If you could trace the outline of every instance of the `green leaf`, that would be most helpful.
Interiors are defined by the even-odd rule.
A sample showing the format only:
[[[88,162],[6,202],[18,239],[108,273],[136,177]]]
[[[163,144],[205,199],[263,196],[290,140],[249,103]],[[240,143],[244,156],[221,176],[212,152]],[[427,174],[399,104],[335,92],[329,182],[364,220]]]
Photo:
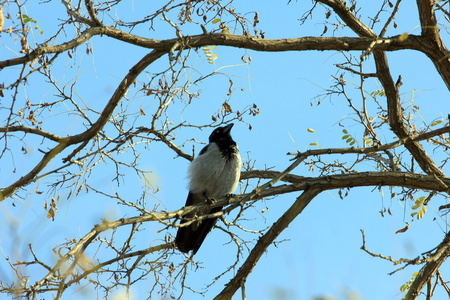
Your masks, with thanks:
[[[430,125],[432,126],[435,126],[443,122],[441,121],[443,120],[438,120],[434,122]]]
[[[342,137],[343,140],[348,138],[351,136],[347,134]]]
[[[343,133],[346,134],[348,134],[348,131],[345,129],[343,129]]]
[[[31,21],[32,21],[32,17],[31,19],[28,15],[22,15],[23,22],[26,24],[27,23]]]

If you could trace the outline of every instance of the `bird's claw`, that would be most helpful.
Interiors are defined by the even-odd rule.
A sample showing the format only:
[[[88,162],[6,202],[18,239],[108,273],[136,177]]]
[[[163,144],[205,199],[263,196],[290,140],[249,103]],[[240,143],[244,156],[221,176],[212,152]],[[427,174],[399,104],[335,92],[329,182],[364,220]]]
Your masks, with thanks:
[[[215,198],[211,197],[207,197],[206,199],[206,203],[210,204],[214,204],[216,202]]]

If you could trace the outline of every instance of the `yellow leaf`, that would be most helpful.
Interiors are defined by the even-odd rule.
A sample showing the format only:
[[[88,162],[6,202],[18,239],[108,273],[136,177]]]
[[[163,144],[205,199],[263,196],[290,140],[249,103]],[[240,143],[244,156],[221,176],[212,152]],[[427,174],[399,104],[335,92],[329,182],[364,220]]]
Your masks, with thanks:
[[[424,214],[425,214],[427,210],[425,205],[423,206],[422,207],[417,216],[417,220],[418,219],[422,218]]]
[[[422,203],[417,203],[419,204],[415,204],[412,208],[414,210],[418,209],[421,205],[422,207]]]
[[[415,202],[416,204],[423,203],[426,198],[425,196],[421,196],[423,197],[419,197]]]
[[[221,21],[221,19],[216,19],[211,22],[214,24],[215,24]]]
[[[308,128],[307,131],[313,133],[315,132],[314,129],[310,128]]]

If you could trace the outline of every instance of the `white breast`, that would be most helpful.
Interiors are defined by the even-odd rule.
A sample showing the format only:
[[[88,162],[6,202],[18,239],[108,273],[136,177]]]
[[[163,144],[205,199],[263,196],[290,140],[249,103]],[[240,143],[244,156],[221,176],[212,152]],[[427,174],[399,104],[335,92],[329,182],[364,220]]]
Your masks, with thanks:
[[[215,143],[211,143],[204,154],[200,155],[194,159],[189,168],[188,172],[190,180],[190,192],[195,193],[193,194],[205,193],[208,197],[219,198],[234,192],[238,184],[241,167],[241,159],[236,145],[236,152],[232,155],[231,159],[225,159],[218,147]]]

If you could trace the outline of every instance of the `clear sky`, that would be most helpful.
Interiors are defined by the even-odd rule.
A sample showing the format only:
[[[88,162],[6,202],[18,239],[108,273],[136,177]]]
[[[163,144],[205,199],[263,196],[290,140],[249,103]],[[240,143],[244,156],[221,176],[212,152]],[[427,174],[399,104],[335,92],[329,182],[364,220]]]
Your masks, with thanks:
[[[407,282],[419,268],[413,266],[389,276],[397,267],[386,261],[371,257],[360,249],[362,242],[360,229],[365,230],[367,246],[371,251],[399,258],[413,258],[437,245],[443,238],[448,221],[431,208],[421,221],[411,222],[410,206],[390,196],[390,187],[376,188],[354,188],[343,201],[336,191],[322,192],[277,239],[280,243],[270,246],[247,279],[246,290],[248,299],[310,299],[321,296],[329,296],[333,299],[401,299],[400,286]],[[208,64],[202,52],[194,53],[192,62],[200,74],[207,74],[219,69],[225,74],[209,78],[199,85],[200,95],[187,110],[181,102],[169,112],[176,123],[185,120],[197,124],[210,122],[212,115],[226,99],[234,110],[242,110],[255,102],[261,112],[257,117],[245,116],[252,127],[238,121],[232,129],[232,136],[238,144],[243,160],[254,160],[256,169],[272,168],[281,171],[291,163],[285,153],[318,148],[309,144],[317,141],[322,148],[348,146],[342,139],[342,123],[351,134],[361,135],[360,129],[351,122],[352,113],[345,100],[338,97],[321,97],[321,104],[317,105],[317,96],[332,84],[331,76],[340,74],[334,64],[342,61],[342,54],[334,51],[266,53],[218,47],[213,51],[218,57],[214,64]],[[105,217],[110,220],[138,215],[137,213],[97,194],[83,190],[76,196],[67,201],[68,191],[63,189],[55,221],[48,220],[42,207],[47,194],[33,194],[12,206],[10,200],[0,203],[0,244],[2,251],[12,259],[31,260],[27,244],[32,243],[37,255],[51,265],[53,248],[71,238],[81,238]],[[148,50],[103,37],[95,37],[89,44],[94,54],[87,55],[83,44],[75,54],[80,67],[71,59],[61,60],[52,70],[59,81],[70,82],[78,72],[77,85],[79,96],[95,109],[101,110],[124,75]],[[421,115],[416,117],[419,126],[422,118],[428,122],[448,113],[448,91],[429,60],[422,54],[409,51],[387,53],[393,77],[402,76],[404,84],[401,89],[405,102],[412,101],[421,108]],[[151,182],[160,189],[149,201],[148,206],[159,205],[160,209],[174,210],[183,206],[187,197],[186,160],[177,156],[165,146],[151,144],[148,148],[140,146],[140,167],[153,171]],[[299,17],[312,6],[309,1],[271,3],[264,1],[236,1],[237,12],[259,12],[260,26],[267,38],[318,36],[323,32],[324,10],[318,9],[310,20],[300,27]],[[228,244],[229,237],[220,230],[213,230],[194,258],[202,263],[202,269],[191,270],[186,283],[198,290],[203,289],[235,259],[235,246]],[[248,210],[243,224],[246,228],[254,230],[272,225],[300,194],[294,193],[259,202],[254,210]],[[90,174],[89,180],[97,189],[109,192],[117,191],[131,201],[140,197],[144,182],[131,171],[126,174],[118,189],[107,174],[113,170],[113,165],[100,166]],[[41,158],[39,138],[23,142],[28,154],[15,154],[14,166],[17,172],[11,175],[11,161],[5,156],[0,162],[0,176],[4,186],[18,178]],[[41,5],[31,2],[26,5],[27,13],[36,20],[44,35],[53,35],[59,14],[66,15],[64,7],[57,1]],[[420,33],[415,1],[403,1],[397,20],[398,28],[387,31],[389,36],[405,32]],[[75,117],[67,121],[64,115],[56,113],[48,118],[47,129],[62,135],[79,133],[84,129]],[[149,14],[152,9],[146,1],[130,1],[130,5],[112,13],[125,20]],[[135,250],[162,243],[165,233],[155,235],[154,224],[145,224]],[[153,104],[149,100],[136,97],[136,90],[128,92],[128,110],[137,113],[140,106],[148,109],[150,121]],[[132,33],[151,38],[175,38],[173,28],[161,26],[154,31],[138,30]],[[179,133],[179,142],[189,138],[206,143],[211,130],[190,129]],[[27,89],[27,97],[50,99],[54,92],[43,86],[35,89],[32,81]],[[232,272],[222,277],[207,292],[204,299],[209,299],[221,291],[230,278]],[[151,278],[132,287],[136,299],[146,298],[150,282]],[[0,60],[14,57],[12,40],[1,41]],[[14,278],[2,255],[0,261],[0,279]],[[97,298],[95,292],[70,293],[64,299]],[[167,67],[167,56],[145,71],[152,73]],[[318,176],[305,166],[300,166],[292,173],[310,177]],[[0,72],[0,81],[18,73],[18,68]],[[45,178],[27,187],[32,191],[47,183]],[[405,222],[411,223],[410,229],[401,235],[394,233],[405,226]],[[352,159],[337,155],[323,159],[348,161]],[[366,89],[374,91],[381,86],[368,81]],[[336,30],[335,36],[351,35],[348,30]],[[362,12],[376,9],[365,1]],[[233,95],[227,96],[230,78],[233,82]],[[374,165],[360,166],[361,171],[373,171]],[[187,290],[184,299],[200,298]],[[240,59],[245,55],[251,56],[251,63],[246,64]],[[393,142],[392,134],[386,132],[384,142]],[[368,61],[366,71],[374,71],[373,62]],[[382,208],[389,208],[392,214],[380,215]],[[36,268],[32,268],[29,274],[37,281]],[[190,34],[200,34],[202,29],[193,27]],[[193,142],[182,149],[191,154]],[[358,78],[347,75],[346,80],[358,82]],[[35,31],[36,43],[43,42],[39,34]],[[1,120],[5,119],[5,111],[0,111]],[[203,145],[195,145],[196,154]],[[241,299],[239,291],[234,299]],[[356,90],[352,95],[358,100]],[[145,80],[145,73],[138,78]],[[175,261],[180,257],[168,257]],[[314,128],[315,134],[307,131]]]

